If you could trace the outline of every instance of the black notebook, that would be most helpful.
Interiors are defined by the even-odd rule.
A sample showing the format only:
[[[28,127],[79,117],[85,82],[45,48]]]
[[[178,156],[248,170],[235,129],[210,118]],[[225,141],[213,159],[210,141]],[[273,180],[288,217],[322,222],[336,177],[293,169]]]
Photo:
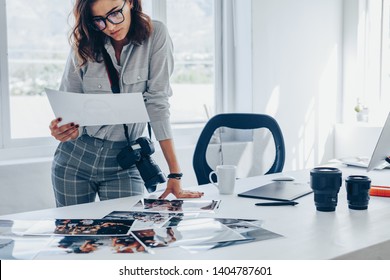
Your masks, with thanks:
[[[305,183],[301,183],[282,181],[278,181],[276,182],[272,182],[245,192],[237,194],[239,195],[237,196],[262,199],[282,201],[287,201],[294,200],[298,198],[306,195],[312,193],[312,189],[310,188],[309,184]]]

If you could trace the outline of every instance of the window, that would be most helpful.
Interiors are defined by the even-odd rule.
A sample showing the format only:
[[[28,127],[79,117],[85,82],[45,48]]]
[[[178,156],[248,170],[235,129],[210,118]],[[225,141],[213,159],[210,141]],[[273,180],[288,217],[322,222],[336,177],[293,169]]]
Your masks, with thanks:
[[[155,19],[162,21],[166,24],[173,42],[174,48],[175,69],[171,80],[171,84],[173,91],[173,96],[170,101],[171,107],[171,121],[176,124],[187,123],[205,122],[207,119],[207,112],[214,111],[215,89],[215,39],[216,30],[215,23],[215,1],[205,0],[192,0],[180,1],[168,0],[164,1],[154,0],[144,0],[143,3],[144,10],[150,14]]]
[[[71,10],[71,1],[55,0],[48,1],[44,0],[14,1],[6,1],[8,56],[9,107],[10,117],[10,138],[14,139],[49,136],[48,124],[54,117],[44,92],[44,88],[58,88],[62,73],[69,50],[67,38],[69,27],[67,23],[68,17]]]
[[[174,44],[175,68],[172,79],[172,87],[174,95],[171,99],[171,107],[172,121],[177,123],[184,122],[193,122],[206,121],[207,117],[205,107],[209,109],[214,107],[214,75],[215,71],[214,62],[215,58],[214,43],[214,1],[206,0],[179,1],[175,0],[167,0],[167,25]]]

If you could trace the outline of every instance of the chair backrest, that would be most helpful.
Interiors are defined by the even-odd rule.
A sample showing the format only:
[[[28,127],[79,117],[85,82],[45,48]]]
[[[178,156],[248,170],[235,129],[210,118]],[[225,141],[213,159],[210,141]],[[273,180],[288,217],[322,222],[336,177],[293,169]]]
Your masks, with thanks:
[[[225,113],[216,115],[209,120],[206,124],[200,135],[194,151],[193,162],[193,166],[198,183],[200,185],[209,183],[209,175],[212,169],[207,162],[206,157],[207,148],[212,137],[215,131],[216,130],[221,127],[226,127],[234,129],[250,129],[267,128],[271,133],[274,140],[276,154],[274,161],[270,169],[265,174],[277,173],[283,170],[285,159],[285,150],[284,141],[281,129],[275,119],[270,116],[262,114],[244,113]]]

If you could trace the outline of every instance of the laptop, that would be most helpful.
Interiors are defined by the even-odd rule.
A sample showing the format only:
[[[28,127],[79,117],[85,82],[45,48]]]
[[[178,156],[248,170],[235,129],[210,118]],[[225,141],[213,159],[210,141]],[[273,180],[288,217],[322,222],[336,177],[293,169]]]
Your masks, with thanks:
[[[390,156],[390,112],[383,127],[372,155],[368,165],[367,170],[368,172],[374,169],[382,169],[388,166],[389,166],[389,164],[386,160],[386,158]]]
[[[291,201],[311,193],[313,192],[308,183],[300,183],[288,181],[275,181],[277,182],[272,182],[258,187],[245,192],[239,193],[238,196],[243,197],[262,199],[268,200],[283,201]]]
[[[371,159],[369,157],[365,156],[357,156],[355,157],[347,157],[338,159],[338,162],[340,162],[348,166],[357,167],[367,168]],[[390,169],[390,165],[387,165],[387,163],[383,163],[383,165],[380,165],[376,167],[373,168],[376,169],[380,169],[378,170],[385,168]]]

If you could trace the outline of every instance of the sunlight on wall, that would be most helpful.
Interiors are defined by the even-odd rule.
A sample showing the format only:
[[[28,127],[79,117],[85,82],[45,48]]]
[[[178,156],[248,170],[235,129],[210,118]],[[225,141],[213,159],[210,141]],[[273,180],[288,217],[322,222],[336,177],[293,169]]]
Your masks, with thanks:
[[[339,68],[338,46],[336,44],[330,53],[318,82],[318,92],[313,93],[313,97],[308,104],[303,123],[298,130],[298,145],[292,148],[292,152],[293,156],[292,167],[294,169],[310,168],[323,162],[329,160],[333,153],[333,126],[337,121],[337,109],[339,86],[338,74]]]
[[[327,157],[327,153],[329,153],[329,145],[333,138],[334,124],[338,121],[337,112],[338,112],[336,104],[338,104],[339,80],[339,76],[340,69],[338,64],[339,60],[338,45],[336,44],[333,48],[330,54],[319,81],[318,111],[318,120],[317,124],[318,142],[316,160],[317,162],[321,162]]]
[[[294,157],[296,158],[296,162],[297,166],[292,167],[300,169],[305,168],[309,168],[315,164],[315,149],[316,129],[315,131],[316,126],[315,103],[315,98],[313,97],[310,101],[305,116],[304,122],[301,126],[298,131],[298,148],[294,149],[295,153]]]
[[[276,85],[272,91],[272,92],[268,102],[266,106],[266,111],[265,109],[266,114],[270,115],[271,116],[275,116],[279,108],[280,104],[280,86],[278,85],[277,87]]]

